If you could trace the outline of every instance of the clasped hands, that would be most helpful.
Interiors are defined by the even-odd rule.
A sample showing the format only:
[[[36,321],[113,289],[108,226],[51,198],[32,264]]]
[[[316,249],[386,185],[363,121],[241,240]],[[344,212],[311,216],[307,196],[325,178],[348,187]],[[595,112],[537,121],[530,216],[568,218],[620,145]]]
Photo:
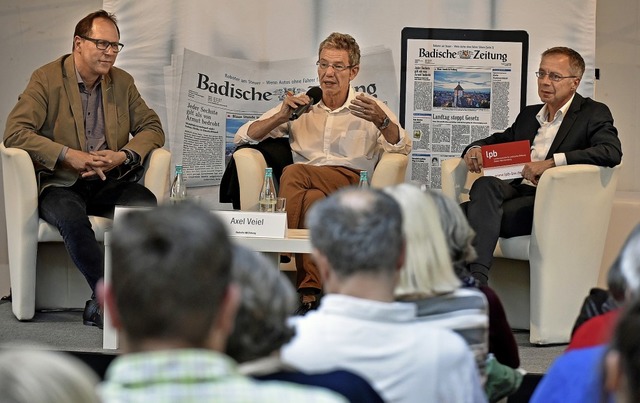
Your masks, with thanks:
[[[105,173],[122,164],[126,159],[126,154],[122,151],[102,150],[89,153],[69,148],[64,159],[64,163],[79,173],[83,179],[97,175],[102,180],[106,179]]]
[[[544,171],[556,165],[553,159],[549,159],[542,161],[534,161],[524,164],[523,169],[521,173],[523,178],[529,181],[535,185],[537,185],[540,178]],[[483,162],[481,148],[475,147],[468,150],[463,157],[469,171],[475,173],[480,173],[483,166]]]

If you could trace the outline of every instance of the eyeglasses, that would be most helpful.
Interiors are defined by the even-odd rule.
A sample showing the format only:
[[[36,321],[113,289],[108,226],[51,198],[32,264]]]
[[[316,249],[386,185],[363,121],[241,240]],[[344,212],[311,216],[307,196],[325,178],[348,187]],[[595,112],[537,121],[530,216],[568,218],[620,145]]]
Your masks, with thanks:
[[[347,68],[351,68],[355,66],[349,65],[346,66],[342,64],[333,64],[322,61],[319,61],[315,63],[319,68],[321,70],[325,70],[331,67],[336,71],[339,72],[346,70]]]
[[[539,79],[543,79],[547,75],[551,81],[558,82],[566,78],[577,78],[577,76],[563,76],[556,73],[551,72],[549,73],[542,71],[538,71],[534,73]]]
[[[116,53],[120,52],[124,46],[124,44],[117,42],[110,42],[105,40],[97,39],[92,38],[84,36],[78,36],[81,38],[93,42],[96,46],[97,49],[104,51],[111,47],[112,51]]]

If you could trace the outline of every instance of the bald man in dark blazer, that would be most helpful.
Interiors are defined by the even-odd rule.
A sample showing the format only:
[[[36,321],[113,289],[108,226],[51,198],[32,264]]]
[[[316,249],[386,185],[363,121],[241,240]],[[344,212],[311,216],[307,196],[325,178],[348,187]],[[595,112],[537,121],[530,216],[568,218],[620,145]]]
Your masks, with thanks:
[[[470,191],[470,200],[462,206],[472,227],[476,232],[475,247],[479,257],[468,268],[481,284],[487,283],[494,252],[499,237],[511,237],[531,234],[536,187],[541,175],[551,167],[572,164],[589,164],[611,167],[618,165],[621,161],[622,153],[621,146],[610,110],[606,105],[582,96],[576,92],[585,68],[584,60],[576,51],[563,47],[556,47],[547,50],[542,55],[540,66],[536,74],[538,78],[538,93],[544,104],[528,106],[518,115],[514,124],[503,132],[494,134],[484,139],[473,142],[463,151],[463,157],[470,171],[479,173],[482,168],[481,146],[524,140],[531,141],[531,162],[524,165],[522,173],[523,179],[509,182],[493,177],[480,177],[473,185]]]

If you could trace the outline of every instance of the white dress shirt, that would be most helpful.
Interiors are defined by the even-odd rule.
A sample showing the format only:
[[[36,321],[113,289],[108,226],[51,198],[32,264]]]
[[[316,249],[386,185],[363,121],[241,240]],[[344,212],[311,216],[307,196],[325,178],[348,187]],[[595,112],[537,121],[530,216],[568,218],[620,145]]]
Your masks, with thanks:
[[[387,303],[334,294],[328,294],[322,298],[318,310],[309,312],[305,316],[291,318],[297,334],[281,351],[283,361],[303,371],[310,372],[326,371],[339,368],[355,372],[368,380],[387,402],[485,402],[486,398],[481,387],[473,355],[462,338],[450,330],[440,328],[424,321],[416,321],[416,305],[412,303],[393,302]]]
[[[298,119],[284,123],[276,128],[265,137],[280,137],[289,136],[294,163],[302,163],[319,166],[343,166],[359,170],[366,170],[372,173],[383,149],[387,152],[407,154],[411,151],[412,142],[408,140],[405,132],[398,122],[397,118],[385,104],[377,99],[372,97],[393,123],[399,126],[399,141],[395,144],[388,143],[377,127],[373,123],[352,115],[348,107],[356,96],[364,93],[358,93],[351,87],[348,97],[343,106],[331,111],[322,101],[310,108],[309,112],[301,115]],[[238,144],[247,143],[258,143],[247,135],[251,121],[240,127],[235,135],[234,143]],[[257,120],[264,120],[276,114],[283,105],[278,105],[265,113]]]

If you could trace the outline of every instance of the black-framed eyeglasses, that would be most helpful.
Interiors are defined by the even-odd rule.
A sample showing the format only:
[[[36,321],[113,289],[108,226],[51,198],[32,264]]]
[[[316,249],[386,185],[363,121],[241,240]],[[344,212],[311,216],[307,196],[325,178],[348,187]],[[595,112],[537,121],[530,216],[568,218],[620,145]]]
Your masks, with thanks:
[[[344,65],[339,63],[337,64],[333,64],[322,61],[317,61],[316,64],[321,70],[325,70],[331,67],[336,71],[339,72],[346,70],[346,69],[354,67],[355,66],[349,65]]]
[[[120,52],[124,46],[124,44],[117,42],[110,42],[105,40],[97,39],[92,38],[84,36],[78,36],[81,38],[93,42],[96,46],[97,49],[104,51],[111,47],[112,51],[116,53]]]
[[[577,76],[563,76],[553,72],[548,73],[543,71],[539,71],[535,72],[535,74],[539,79],[543,79],[547,75],[551,81],[558,82],[566,78],[577,78]]]

